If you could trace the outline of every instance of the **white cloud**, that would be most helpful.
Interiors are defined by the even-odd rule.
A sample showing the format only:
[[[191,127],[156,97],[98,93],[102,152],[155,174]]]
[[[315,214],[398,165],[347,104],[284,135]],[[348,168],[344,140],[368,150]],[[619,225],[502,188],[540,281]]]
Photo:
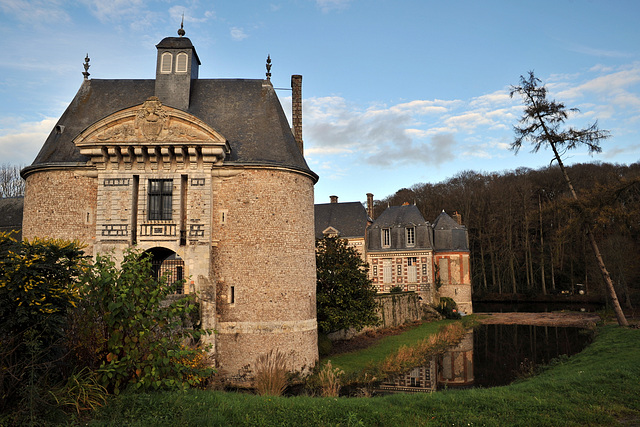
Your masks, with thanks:
[[[626,107],[631,106],[636,107],[640,106],[640,99],[636,93],[628,92],[630,88],[640,83],[640,63],[636,63],[630,68],[602,75],[587,81],[581,84],[556,93],[556,96],[560,99],[573,99],[585,97],[589,94],[595,94],[599,96],[601,100],[612,102],[621,107]]]
[[[323,13],[327,13],[334,10],[342,10],[347,8],[351,0],[316,0],[316,3]]]
[[[53,118],[47,118],[37,122],[24,122],[19,124],[13,128],[5,128],[0,131],[0,157],[6,163],[18,165],[28,165],[33,161],[55,124],[57,120]]]
[[[64,2],[58,1],[50,1],[44,2],[40,1],[12,0],[0,0],[0,8],[4,14],[13,16],[22,22],[31,23],[68,22],[71,19],[63,7]]]
[[[232,27],[230,31],[230,34],[233,40],[237,41],[241,41],[247,38],[248,36],[244,31],[242,28],[236,27]]]
[[[80,0],[80,2],[87,6],[92,14],[102,22],[119,22],[124,20],[133,22],[138,21],[147,21],[146,16],[150,13],[143,0],[112,0],[108,1],[100,0]]]
[[[501,106],[512,105],[513,101],[510,96],[507,90],[500,90],[492,93],[486,94],[478,97],[474,97],[469,103],[469,106],[473,108],[493,108],[496,106]]]

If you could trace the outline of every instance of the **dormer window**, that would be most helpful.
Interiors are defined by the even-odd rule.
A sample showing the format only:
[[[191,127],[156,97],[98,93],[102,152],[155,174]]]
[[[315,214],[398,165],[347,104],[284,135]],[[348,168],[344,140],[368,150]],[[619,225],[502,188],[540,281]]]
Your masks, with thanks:
[[[171,53],[167,52],[164,52],[161,57],[161,61],[160,72],[163,74],[170,74],[172,70],[172,61],[173,57]]]
[[[186,53],[182,52],[177,55],[176,66],[176,73],[187,73],[188,56]]]
[[[405,229],[406,245],[408,247],[414,247],[415,245],[415,227],[408,227]]]
[[[391,230],[388,228],[384,228],[380,231],[382,232],[381,237],[381,243],[383,248],[388,248],[390,247],[391,235]]]

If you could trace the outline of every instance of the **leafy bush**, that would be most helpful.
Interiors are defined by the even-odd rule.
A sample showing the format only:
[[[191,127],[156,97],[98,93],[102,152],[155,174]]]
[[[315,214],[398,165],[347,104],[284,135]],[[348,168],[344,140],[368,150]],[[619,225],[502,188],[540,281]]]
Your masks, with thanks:
[[[390,289],[390,293],[399,293],[403,292],[403,291],[402,287],[398,286],[394,286]]]
[[[434,307],[437,311],[448,319],[457,319],[461,318],[456,302],[452,298],[448,297],[441,297],[438,305]]]
[[[84,262],[84,256],[79,243],[52,239],[35,239],[31,241],[17,241],[5,233],[0,233],[0,326],[0,412],[7,410],[13,411],[18,419],[22,416],[28,417],[30,423],[36,423],[43,412],[49,409],[53,402],[47,392],[53,384],[62,380],[66,369],[64,342],[66,313],[79,302],[75,279],[80,275]]]
[[[321,358],[330,354],[333,346],[333,344],[326,334],[319,333],[318,336],[318,345],[319,355]]]
[[[206,354],[207,348],[197,345],[201,336],[210,332],[190,328],[187,321],[197,307],[193,296],[189,295],[169,302],[169,297],[181,283],[167,284],[165,278],[155,279],[152,273],[151,259],[148,254],[143,255],[137,250],[130,249],[125,251],[123,260],[118,268],[111,255],[98,255],[94,264],[82,278],[82,286],[80,290],[82,301],[74,314],[71,344],[79,361],[98,371],[100,384],[116,394],[129,385],[139,389],[185,389],[191,386],[200,386],[213,371],[206,363],[201,363]]]

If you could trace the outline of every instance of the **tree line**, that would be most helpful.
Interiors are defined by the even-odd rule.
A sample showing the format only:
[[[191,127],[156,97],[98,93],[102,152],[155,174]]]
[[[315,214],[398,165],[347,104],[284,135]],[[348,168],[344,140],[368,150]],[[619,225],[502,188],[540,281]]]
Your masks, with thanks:
[[[462,172],[447,180],[436,184],[424,183],[401,189],[394,194],[374,203],[374,213],[376,217],[389,205],[397,205],[407,202],[416,204],[425,218],[435,218],[443,209],[449,213],[458,212],[469,232],[472,279],[474,294],[493,293],[513,293],[535,295],[577,291],[579,284],[583,285],[589,294],[604,295],[604,284],[584,230],[584,221],[590,222],[622,304],[630,308],[640,293],[640,163],[624,165],[597,162],[576,164],[567,168],[574,181],[582,207],[578,207],[564,181],[559,167],[555,166],[536,170],[525,168],[498,173]],[[580,209],[584,210],[586,217],[580,214]]]

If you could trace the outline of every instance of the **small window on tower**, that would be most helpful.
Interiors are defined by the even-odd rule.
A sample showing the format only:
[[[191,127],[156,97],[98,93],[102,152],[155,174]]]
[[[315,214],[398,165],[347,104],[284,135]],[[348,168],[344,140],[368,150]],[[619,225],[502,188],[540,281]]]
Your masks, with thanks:
[[[172,67],[172,54],[168,52],[166,52],[162,54],[161,59],[161,63],[160,72],[163,74],[167,74],[171,73]]]
[[[187,68],[188,56],[186,53],[182,52],[177,55],[176,66],[176,73],[185,73],[187,72]]]

